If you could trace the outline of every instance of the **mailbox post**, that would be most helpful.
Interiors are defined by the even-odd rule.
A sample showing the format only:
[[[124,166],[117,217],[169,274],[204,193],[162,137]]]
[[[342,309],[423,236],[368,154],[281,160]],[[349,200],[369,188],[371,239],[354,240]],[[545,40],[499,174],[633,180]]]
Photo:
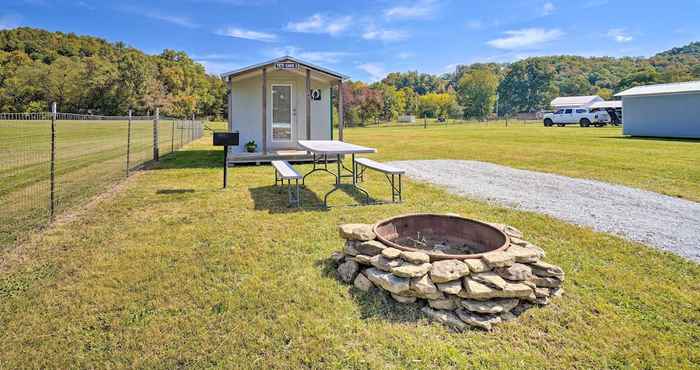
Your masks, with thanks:
[[[213,146],[224,146],[224,161],[223,184],[223,188],[227,188],[227,171],[228,165],[227,161],[228,157],[228,146],[239,146],[239,132],[215,132],[213,135]]]

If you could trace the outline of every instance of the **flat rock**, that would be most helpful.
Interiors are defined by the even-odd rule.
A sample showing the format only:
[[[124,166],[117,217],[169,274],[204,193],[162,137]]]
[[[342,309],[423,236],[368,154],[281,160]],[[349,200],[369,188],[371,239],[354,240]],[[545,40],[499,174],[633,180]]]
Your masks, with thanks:
[[[371,257],[366,255],[360,254],[357,255],[351,258],[353,260],[359,264],[367,266],[371,265]]]
[[[397,258],[401,255],[401,251],[395,248],[389,247],[388,248],[384,248],[381,252],[381,253],[384,257],[392,259]]]
[[[339,264],[342,263],[345,258],[345,254],[343,252],[337,251],[331,254],[330,258],[335,264]]]
[[[491,270],[491,269],[483,260],[479,259],[465,259],[463,262],[468,266],[471,273],[476,273],[485,272]]]
[[[348,260],[340,265],[337,270],[339,278],[343,281],[347,283],[352,283],[356,277],[359,272],[359,264],[352,260]]]
[[[534,289],[534,293],[537,298],[542,298],[551,296],[550,295],[550,289],[546,288],[542,287],[544,288],[536,288]]]
[[[491,252],[483,255],[482,260],[491,268],[502,267],[506,267],[512,265],[515,261],[515,257],[507,252]]]
[[[372,229],[373,229],[373,225],[367,224],[344,224],[339,226],[339,232],[341,237],[348,240],[355,240],[366,241],[375,239],[376,236]]]
[[[533,274],[542,277],[550,277],[563,278],[564,272],[560,267],[543,261],[538,261],[529,265],[532,270]]]
[[[510,241],[510,244],[514,245],[525,246],[530,242],[517,237],[509,237]]]
[[[457,295],[461,292],[462,288],[462,284],[461,280],[454,280],[449,282],[443,283],[438,283],[437,286],[438,290],[439,290],[444,293],[450,294]]]
[[[424,294],[433,294],[438,292],[436,285],[431,281],[427,274],[422,276],[411,279],[410,284],[411,289],[419,293]]]
[[[361,242],[353,240],[347,240],[345,244],[344,251],[345,254],[351,256],[355,256],[359,254],[360,254],[358,250],[357,252],[357,247]]]
[[[391,272],[392,268],[400,266],[402,263],[402,261],[398,259],[389,259],[380,254],[374,256],[370,258],[370,263],[375,267],[379,269],[387,272]]]
[[[424,253],[420,252],[412,252],[402,251],[400,254],[400,258],[401,258],[406,261],[411,263],[418,264],[429,263],[430,259],[428,255]]]
[[[522,281],[530,279],[532,276],[532,272],[530,267],[524,264],[518,263],[514,263],[512,266],[506,267],[497,268],[494,270],[496,274],[505,279],[509,280],[518,281]]]
[[[368,241],[362,242],[355,248],[359,253],[364,255],[373,256],[381,253],[386,247],[383,243],[375,240]]]
[[[493,298],[497,296],[497,290],[491,288],[472,279],[468,277],[465,277],[463,283],[463,290],[459,293],[459,297],[471,299],[488,299]]]
[[[560,287],[563,281],[559,279],[554,277],[547,277],[533,276],[531,280],[537,287],[556,288]]]
[[[523,233],[518,229],[514,227],[506,224],[502,230],[505,234],[512,238],[512,237],[519,238],[523,238]]]
[[[560,287],[556,288],[552,288],[548,291],[550,291],[550,297],[555,298],[561,297],[564,293],[564,289]]]
[[[521,301],[516,307],[511,310],[511,313],[517,317],[529,309],[533,307],[533,303],[525,302]]]
[[[367,292],[374,286],[372,282],[362,273],[359,273],[352,284],[358,289],[362,291]]]
[[[410,279],[406,278],[398,277],[388,272],[385,272],[375,268],[369,268],[364,271],[364,273],[369,280],[376,285],[394,294],[400,294],[409,291],[410,287]]]
[[[533,289],[527,285],[522,283],[507,283],[503,290],[497,291],[495,296],[505,298],[528,298],[534,295]]]
[[[458,316],[462,321],[471,326],[483,329],[488,331],[492,330],[493,325],[501,322],[501,318],[499,316],[491,315],[483,315],[471,312],[465,309],[457,309],[456,312]]]
[[[406,304],[415,303],[417,299],[415,296],[403,296],[392,293],[391,294],[392,298],[398,302],[401,303]]]
[[[499,315],[499,318],[500,316],[502,322],[506,322],[511,321],[517,318],[512,312],[504,312]]]
[[[403,263],[402,265],[392,268],[391,271],[394,274],[401,277],[410,277],[408,278],[419,277],[425,275],[430,271],[431,267],[431,263],[424,263],[420,265],[409,263]]]
[[[536,262],[540,259],[544,257],[544,253],[540,250],[526,246],[511,245],[506,252],[514,256],[515,262],[524,263],[531,263]]]
[[[471,275],[471,279],[475,281],[496,289],[502,290],[506,285],[506,281],[500,276],[494,272],[490,271]]]
[[[464,263],[457,260],[440,260],[432,263],[432,267],[430,273],[431,280],[435,283],[443,283],[459,279],[469,274],[469,267]]]
[[[518,299],[497,299],[485,301],[482,301],[470,299],[465,299],[460,301],[461,306],[469,311],[486,314],[496,314],[504,312],[508,312],[518,305],[519,301]]]
[[[428,300],[428,303],[431,308],[442,310],[453,310],[457,308],[457,304],[455,300],[450,298],[445,298],[447,299]]]
[[[421,309],[424,314],[432,320],[436,321],[445,325],[456,331],[462,331],[467,329],[467,325],[456,315],[453,312],[444,310],[436,310],[426,306]]]

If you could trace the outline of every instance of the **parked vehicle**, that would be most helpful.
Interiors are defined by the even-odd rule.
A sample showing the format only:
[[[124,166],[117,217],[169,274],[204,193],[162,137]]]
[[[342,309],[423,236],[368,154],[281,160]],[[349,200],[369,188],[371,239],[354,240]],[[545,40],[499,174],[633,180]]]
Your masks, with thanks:
[[[604,126],[612,121],[609,114],[605,110],[582,108],[568,108],[564,109],[560,109],[552,113],[546,113],[543,118],[544,126],[549,127],[555,125],[562,127],[568,124],[578,124],[582,127],[589,127],[591,124],[597,127]]]

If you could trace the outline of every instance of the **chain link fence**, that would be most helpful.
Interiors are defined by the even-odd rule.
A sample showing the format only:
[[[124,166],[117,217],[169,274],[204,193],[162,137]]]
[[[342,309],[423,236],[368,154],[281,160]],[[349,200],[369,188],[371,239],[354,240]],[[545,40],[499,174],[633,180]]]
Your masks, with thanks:
[[[202,136],[203,126],[201,121],[185,120],[157,116],[102,116],[61,113],[0,113],[0,250],[14,245],[39,227],[46,225],[54,216],[71,207],[78,205],[109,188],[113,184],[148,162],[175,151],[192,141]]]

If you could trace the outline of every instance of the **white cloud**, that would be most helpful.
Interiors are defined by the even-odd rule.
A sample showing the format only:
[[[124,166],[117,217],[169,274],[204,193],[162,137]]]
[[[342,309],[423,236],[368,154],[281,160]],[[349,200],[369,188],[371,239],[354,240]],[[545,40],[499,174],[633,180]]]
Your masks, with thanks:
[[[298,22],[288,22],[286,29],[293,32],[308,33],[316,33],[333,35],[337,35],[347,29],[351,24],[352,20],[352,16],[344,16],[332,18],[318,13]]]
[[[409,36],[406,32],[398,30],[386,29],[377,28],[373,26],[371,26],[362,34],[362,38],[368,40],[376,40],[388,42],[404,40]]]
[[[505,37],[495,39],[487,42],[487,44],[495,48],[502,49],[512,50],[533,48],[545,43],[557,40],[563,36],[565,33],[558,29],[547,30],[540,28],[531,28],[527,29],[505,31]]]
[[[20,22],[20,20],[19,16],[13,15],[6,15],[0,17],[0,30],[9,29],[15,28],[19,26]]]
[[[189,17],[183,16],[171,15],[158,12],[151,12],[145,13],[145,16],[149,18],[166,22],[178,25],[183,27],[190,28],[196,28],[200,26],[192,21]]]
[[[216,32],[220,35],[243,39],[253,40],[265,42],[273,42],[277,40],[277,35],[270,33],[263,32],[238,28],[234,27],[230,27]]]
[[[300,48],[293,46],[285,46],[287,47],[274,48],[265,52],[268,56],[273,58],[285,56],[293,56],[312,63],[324,63],[333,64],[338,63],[345,57],[346,57],[352,54],[347,52],[325,51],[305,51]]]
[[[483,26],[482,22],[479,20],[469,20],[471,21],[467,21],[466,25],[468,29],[476,30],[481,29]]]
[[[619,43],[625,43],[629,42],[633,40],[633,37],[627,34],[624,29],[618,28],[614,29],[610,29],[607,34],[607,36]]]
[[[369,74],[372,82],[378,81],[384,78],[387,74],[383,65],[375,63],[366,63],[358,66],[358,68],[364,71]]]
[[[551,2],[547,2],[543,5],[542,14],[545,16],[552,14],[556,9],[555,5]]]
[[[409,5],[398,6],[386,9],[384,13],[387,18],[392,19],[426,18],[432,16],[436,10],[437,0],[418,0]]]

